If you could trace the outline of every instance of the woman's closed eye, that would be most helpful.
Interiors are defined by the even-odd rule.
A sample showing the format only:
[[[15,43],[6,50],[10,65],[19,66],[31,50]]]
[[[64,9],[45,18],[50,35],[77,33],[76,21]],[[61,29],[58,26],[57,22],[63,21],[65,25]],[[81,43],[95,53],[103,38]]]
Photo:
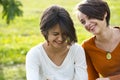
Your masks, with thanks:
[[[52,34],[55,36],[59,35],[59,33],[55,32]]]
[[[86,23],[85,20],[80,20],[81,24],[85,25],[84,24]]]

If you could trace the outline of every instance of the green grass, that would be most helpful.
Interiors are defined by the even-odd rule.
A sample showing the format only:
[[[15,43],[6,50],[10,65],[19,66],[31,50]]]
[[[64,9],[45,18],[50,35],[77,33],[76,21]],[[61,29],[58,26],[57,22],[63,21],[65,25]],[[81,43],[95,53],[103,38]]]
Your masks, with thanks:
[[[47,0],[49,1],[41,0],[21,0],[23,7],[22,8],[24,12],[23,17],[18,17],[14,20],[12,21],[10,25],[8,25],[4,22],[6,21],[2,19],[2,8],[0,5],[0,80],[25,80],[25,66],[24,68],[25,61],[25,57],[27,52],[30,48],[43,41],[44,41],[44,39],[40,33],[39,26],[40,18],[43,11],[48,7],[53,4],[57,4],[62,6],[67,9],[71,16],[74,22],[76,30],[78,31],[76,31],[78,38],[78,43],[82,44],[82,41],[88,38],[92,35],[85,30],[81,25],[78,20],[74,12],[74,9],[75,5],[81,0]],[[111,25],[120,25],[120,19],[119,21],[120,15],[120,10],[119,3],[120,5],[120,0],[115,0],[117,1],[111,0],[107,0],[110,6],[111,12],[111,22],[110,20]]]

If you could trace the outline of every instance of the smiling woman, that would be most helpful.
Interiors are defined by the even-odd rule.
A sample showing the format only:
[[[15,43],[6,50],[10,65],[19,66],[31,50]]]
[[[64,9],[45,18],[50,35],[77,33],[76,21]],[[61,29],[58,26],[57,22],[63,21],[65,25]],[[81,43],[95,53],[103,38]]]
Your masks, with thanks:
[[[85,51],[87,60],[87,64],[88,68],[87,67],[88,73],[88,79],[91,80],[120,80],[120,35],[117,34],[120,34],[120,27],[116,26],[110,26],[110,22],[109,24],[110,18],[110,10],[108,4],[103,0],[87,0],[82,3],[78,4],[77,8],[78,12],[78,14],[77,15],[79,20],[86,30],[94,35],[94,36],[85,41],[84,41],[82,45]],[[99,74],[102,75],[102,79],[99,75]]]
[[[76,43],[77,41],[76,33],[73,22],[69,14],[64,8],[57,5],[53,5],[49,7],[43,12],[42,18],[41,16],[40,28],[41,32],[45,39],[45,42],[39,44],[31,49],[30,50],[27,54],[26,59],[26,72],[27,80],[88,80],[87,77],[87,72],[86,67],[87,69],[85,55],[84,51],[82,47]]]

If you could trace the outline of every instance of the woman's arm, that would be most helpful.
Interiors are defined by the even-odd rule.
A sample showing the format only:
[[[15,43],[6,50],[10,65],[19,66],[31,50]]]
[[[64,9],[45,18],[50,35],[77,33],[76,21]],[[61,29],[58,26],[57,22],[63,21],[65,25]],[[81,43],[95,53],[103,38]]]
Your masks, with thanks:
[[[39,68],[40,64],[39,59],[36,53],[38,52],[35,52],[37,51],[31,50],[27,53],[26,60],[26,74],[27,80],[41,80],[40,77],[39,72]]]
[[[84,48],[85,52],[86,59],[87,65],[88,78],[88,80],[94,80],[98,78],[99,78],[99,74],[95,69],[91,60],[91,59],[87,53],[87,50],[85,48],[89,46],[87,44],[86,46],[83,42],[82,47]]]
[[[82,47],[81,46],[74,52],[76,52],[75,55],[76,53],[75,58],[75,79],[73,80],[88,80],[87,69],[86,60],[84,51]]]

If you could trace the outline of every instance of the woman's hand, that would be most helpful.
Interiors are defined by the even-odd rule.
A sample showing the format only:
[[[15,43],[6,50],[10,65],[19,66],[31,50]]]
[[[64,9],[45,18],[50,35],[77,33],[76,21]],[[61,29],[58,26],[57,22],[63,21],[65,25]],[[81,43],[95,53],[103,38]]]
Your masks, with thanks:
[[[98,78],[95,80],[111,80],[108,78]]]

